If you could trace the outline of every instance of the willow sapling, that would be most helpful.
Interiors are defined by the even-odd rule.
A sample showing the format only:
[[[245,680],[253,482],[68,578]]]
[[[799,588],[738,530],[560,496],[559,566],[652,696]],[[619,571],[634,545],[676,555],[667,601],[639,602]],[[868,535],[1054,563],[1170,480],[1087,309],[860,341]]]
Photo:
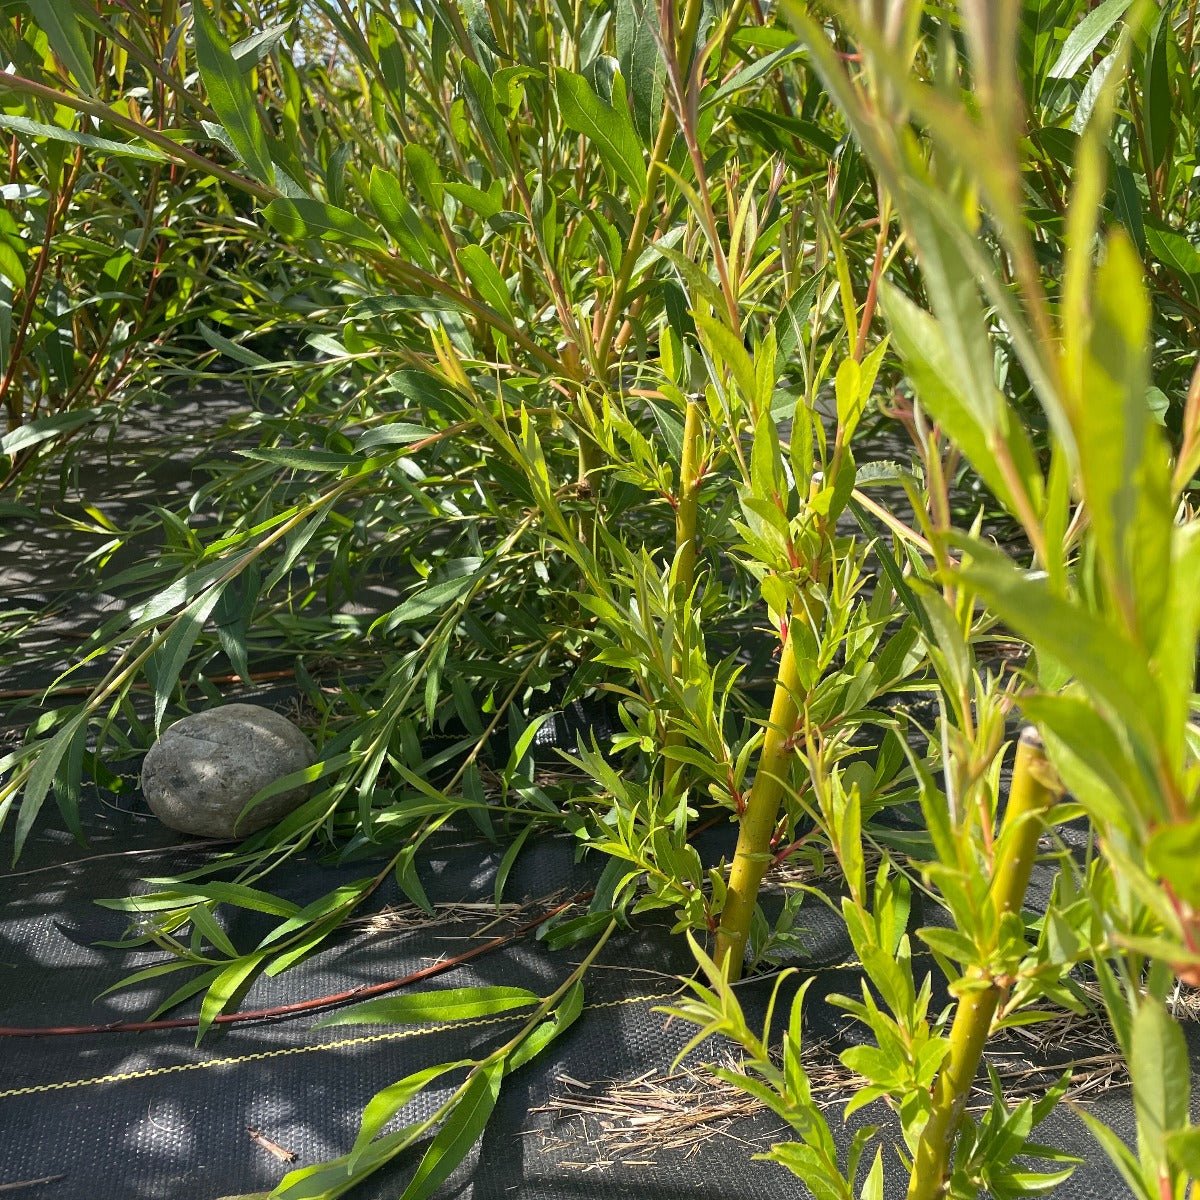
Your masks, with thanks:
[[[998,1008],[1008,986],[1006,979],[985,969],[966,982],[952,1021],[948,1056],[934,1084],[932,1110],[921,1135],[907,1194],[908,1200],[932,1200],[943,1193],[955,1137]],[[1010,794],[998,838],[991,892],[993,902],[992,951],[999,951],[1002,920],[1008,915],[1020,913],[1033,866],[1043,818],[1055,803],[1060,791],[1037,731],[1029,726],[1022,732],[1017,749]]]

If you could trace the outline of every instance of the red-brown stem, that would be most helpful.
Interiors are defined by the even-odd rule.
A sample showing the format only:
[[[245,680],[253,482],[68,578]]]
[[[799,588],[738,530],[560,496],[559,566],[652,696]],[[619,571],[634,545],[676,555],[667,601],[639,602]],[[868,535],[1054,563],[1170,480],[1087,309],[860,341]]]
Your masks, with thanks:
[[[584,892],[554,907],[509,933],[495,937],[477,947],[400,977],[290,1004],[218,1015],[213,1020],[213,1024],[231,1024],[249,1021],[268,1021],[320,1010],[388,993],[445,973],[527,934],[557,914],[590,898],[591,892]],[[198,1027],[199,1017],[135,1022],[118,1022],[101,1025],[48,1027],[0,1027],[0,1037],[31,1037],[143,1032]]]
[[[861,361],[865,351],[867,339],[877,305],[878,288],[882,272],[886,242],[886,229],[881,221],[877,234],[874,260],[853,355],[855,361]]]

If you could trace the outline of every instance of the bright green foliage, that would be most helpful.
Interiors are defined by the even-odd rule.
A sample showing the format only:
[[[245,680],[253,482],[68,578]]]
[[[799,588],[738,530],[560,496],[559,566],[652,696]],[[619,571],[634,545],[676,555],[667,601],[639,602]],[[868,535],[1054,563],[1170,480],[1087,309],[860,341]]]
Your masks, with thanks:
[[[388,880],[425,910],[421,847],[450,821],[506,844],[494,897],[529,839],[558,828],[606,863],[588,910],[566,912],[545,934],[563,946],[661,909],[694,941],[702,974],[678,1014],[742,1044],[746,1071],[725,1074],[784,1118],[796,1137],[770,1152],[824,1198],[880,1200],[889,1140],[911,1161],[931,1120],[959,1020],[986,991],[999,1029],[1085,1009],[1090,970],[1132,1073],[1140,1130],[1136,1154],[1099,1125],[1095,1131],[1138,1195],[1179,1197],[1200,1156],[1177,1080],[1179,1032],[1163,1005],[1173,978],[1200,981],[1200,899],[1193,868],[1200,832],[1193,662],[1200,628],[1200,561],[1190,486],[1200,463],[1195,5],[1041,0],[1017,3],[751,6],[678,3],[661,29],[658,4],[631,0],[548,7],[322,1],[164,4],[154,20],[89,0],[27,4],[5,25],[0,125],[10,136],[10,182],[0,214],[0,390],[7,416],[1,484],[32,512],[52,465],[87,461],[90,429],[169,381],[220,364],[262,404],[229,430],[231,452],[188,504],[213,519],[199,534],[186,510],[160,507],[123,529],[89,509],[100,567],[136,534],[156,529],[164,549],[106,581],[132,603],[82,649],[109,669],[81,705],[50,697],[26,744],[0,759],[0,818],[14,821],[18,852],[51,795],[75,827],[84,776],[104,781],[107,749],[147,744],[133,689],[153,693],[153,727],[275,652],[295,659],[323,748],[308,803],[222,860],[116,905],[134,917],[123,946],[156,945],[171,956],[123,982],[187,972],[162,1011],[203,993],[201,1034],[260,972],[279,973],[320,947]],[[277,1196],[333,1196],[433,1133],[404,1198],[429,1195],[469,1150],[490,1116],[504,1078],[584,1014],[579,970],[550,998],[493,988],[384,997],[331,1019],[393,1022],[490,1013],[520,1030],[494,1054],[409,1075],[374,1097],[347,1157],[288,1175]],[[866,1128],[842,1158],[806,1077],[797,992],[779,1055],[746,1024],[730,978],[798,952],[801,902],[826,902],[841,918],[871,986],[838,1001],[868,1034],[841,1061],[865,1080],[846,1110],[888,1104],[898,1136]],[[997,901],[997,879],[1030,823],[1002,821],[1013,708],[1039,728],[1070,799],[1054,811],[1090,820],[1101,849],[1079,865],[1061,856],[1044,918]],[[994,1074],[990,1108],[950,1121],[954,1152],[909,1194],[1019,1196],[1056,1186],[1071,1164],[1032,1137],[1066,1087],[1010,1104]],[[555,684],[559,703],[607,697],[620,719],[611,747],[581,742],[549,778],[530,752]],[[270,871],[310,845],[383,865],[297,911],[268,892]],[[836,875],[835,894],[792,887],[774,925],[755,903],[760,878],[796,857]],[[338,607],[372,576],[406,589],[392,610],[368,621]],[[455,1071],[462,1081],[430,1118],[383,1132],[423,1088]],[[709,818],[740,829],[734,864],[702,859],[692,835]],[[256,946],[235,945],[219,918],[229,905],[278,919]],[[896,804],[920,807],[925,830],[902,836],[874,819]],[[915,884],[940,916],[912,929]],[[934,1012],[933,970],[945,977],[954,1003]]]

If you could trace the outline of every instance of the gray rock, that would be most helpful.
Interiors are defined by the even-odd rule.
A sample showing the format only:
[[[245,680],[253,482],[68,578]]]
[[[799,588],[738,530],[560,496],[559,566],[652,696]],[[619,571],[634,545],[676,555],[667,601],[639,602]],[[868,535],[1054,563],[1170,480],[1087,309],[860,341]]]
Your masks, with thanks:
[[[235,703],[187,716],[169,727],[147,754],[142,769],[142,790],[151,809],[165,825],[181,832],[221,838],[245,836],[275,822],[300,805],[312,791],[309,784],[269,798],[238,820],[248,801],[265,786],[286,775],[312,765],[317,756],[309,740],[289,719],[270,709],[252,704]]]

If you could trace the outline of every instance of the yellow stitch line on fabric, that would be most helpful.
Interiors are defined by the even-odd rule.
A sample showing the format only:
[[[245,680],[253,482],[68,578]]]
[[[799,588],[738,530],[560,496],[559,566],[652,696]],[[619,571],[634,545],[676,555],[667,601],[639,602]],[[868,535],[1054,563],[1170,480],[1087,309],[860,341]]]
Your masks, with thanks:
[[[95,1077],[24,1086],[0,1091],[0,1100],[110,1083],[126,1082],[183,1072],[231,1066],[289,1056],[405,1039],[452,1030],[469,1029],[521,1020],[520,1014],[477,1019],[469,1022],[454,1022],[417,1029],[405,1029],[311,1045],[278,1048],[251,1054],[150,1068]],[[585,1009],[598,1010],[634,1004],[668,1000],[678,994],[678,990],[666,993],[647,994],[586,1005]],[[816,970],[836,970],[854,964],[848,960],[831,966],[823,965]]]
[[[150,1068],[95,1077],[24,1086],[0,1091],[0,1100],[109,1083],[125,1082],[189,1071],[231,1066],[282,1057],[406,1039],[424,1035],[512,1022],[521,1019],[519,1013],[514,1015],[483,1018],[469,1022],[454,1022],[418,1029],[405,1029],[311,1045],[281,1048],[244,1055]],[[671,999],[678,991],[665,993],[647,994],[586,1005],[586,1009],[596,1010]],[[817,970],[836,970],[852,964],[848,961],[831,967],[823,966]]]
[[[23,1086],[0,1091],[0,1100],[109,1083],[126,1082],[190,1071],[232,1066],[288,1056],[332,1050],[404,1039],[453,1030],[469,1029],[521,1020],[520,1014],[479,1019],[469,1022],[455,1022],[417,1029],[405,1029],[317,1044],[280,1048],[243,1055],[149,1068],[94,1077]],[[661,994],[643,995],[589,1005],[592,1010],[669,999],[676,992]]]

